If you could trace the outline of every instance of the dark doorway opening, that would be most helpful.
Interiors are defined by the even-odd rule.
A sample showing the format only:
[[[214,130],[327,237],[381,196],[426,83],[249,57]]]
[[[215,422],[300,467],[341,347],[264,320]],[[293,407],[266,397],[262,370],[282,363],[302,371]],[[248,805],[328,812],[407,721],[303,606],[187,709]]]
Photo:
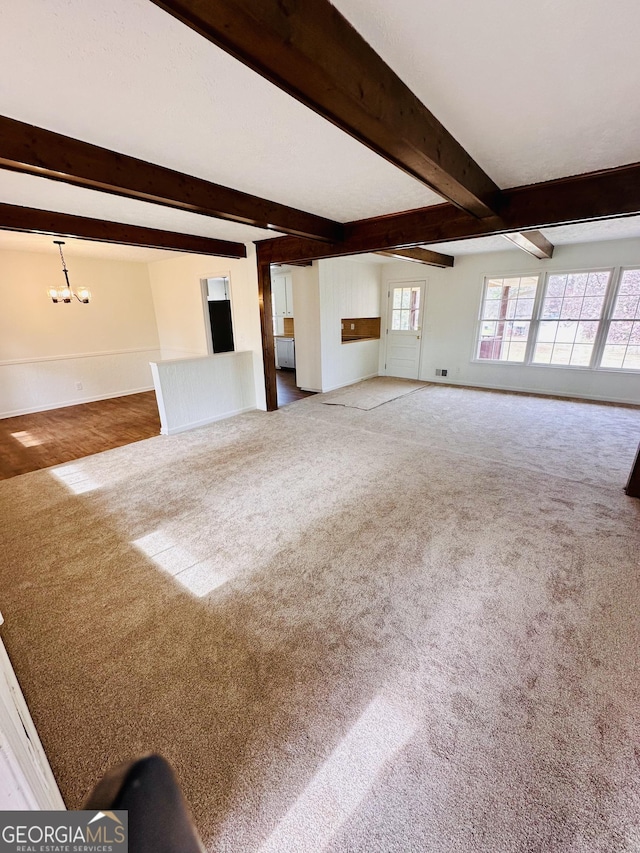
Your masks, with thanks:
[[[212,349],[213,354],[234,351],[234,342],[233,325],[229,276],[217,276],[204,280],[203,284],[206,288],[206,295],[208,310]]]
[[[229,352],[234,350],[234,342],[232,321],[231,306],[230,300],[208,301],[213,351],[215,353]]]

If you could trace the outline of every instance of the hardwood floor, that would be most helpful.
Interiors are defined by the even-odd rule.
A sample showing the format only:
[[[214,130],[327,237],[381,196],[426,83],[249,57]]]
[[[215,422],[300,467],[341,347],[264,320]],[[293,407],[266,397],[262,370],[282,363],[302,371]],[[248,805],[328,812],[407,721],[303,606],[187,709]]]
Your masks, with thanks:
[[[277,392],[278,407],[306,398],[305,397],[312,396],[314,392],[305,391],[297,387],[296,382],[296,374],[295,370],[284,368],[276,370]]]
[[[0,420],[0,479],[7,479],[14,476],[69,461],[157,435],[160,431],[160,421],[154,391],[126,396]]]
[[[0,419],[0,479],[7,479],[21,474],[74,460],[99,452],[158,435],[161,428],[154,391],[142,393],[10,418]],[[278,405],[282,406],[311,395],[312,392],[303,391],[295,385],[295,370],[277,370]]]

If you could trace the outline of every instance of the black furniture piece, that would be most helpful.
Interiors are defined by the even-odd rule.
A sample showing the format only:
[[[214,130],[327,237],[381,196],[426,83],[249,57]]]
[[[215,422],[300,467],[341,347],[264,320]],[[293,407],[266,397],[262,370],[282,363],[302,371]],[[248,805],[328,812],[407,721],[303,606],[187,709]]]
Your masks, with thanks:
[[[82,808],[86,810],[128,810],[129,853],[204,853],[204,848],[190,817],[183,797],[170,765],[162,756],[151,754],[110,769],[89,795]]]

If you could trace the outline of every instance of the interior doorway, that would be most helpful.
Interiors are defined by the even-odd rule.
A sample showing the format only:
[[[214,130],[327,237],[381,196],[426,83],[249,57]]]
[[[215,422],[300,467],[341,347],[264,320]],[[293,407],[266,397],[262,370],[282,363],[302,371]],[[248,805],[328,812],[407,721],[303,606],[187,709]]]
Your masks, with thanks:
[[[232,308],[230,275],[218,275],[202,280],[203,300],[206,306],[207,344],[210,354],[234,351],[233,313]]]
[[[388,291],[387,320],[385,351],[385,371],[387,375],[411,379],[419,379],[422,336],[422,328],[426,288],[426,280],[399,280],[389,282]]]

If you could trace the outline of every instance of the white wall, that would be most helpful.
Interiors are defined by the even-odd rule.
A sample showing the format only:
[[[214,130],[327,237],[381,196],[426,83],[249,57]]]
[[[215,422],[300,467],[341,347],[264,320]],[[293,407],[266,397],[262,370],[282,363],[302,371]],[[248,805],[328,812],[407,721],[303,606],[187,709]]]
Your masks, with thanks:
[[[191,254],[155,262],[148,265],[161,349],[163,360],[207,355],[207,322],[202,294],[201,279],[229,275],[235,349],[239,351],[252,351],[254,382],[257,408],[266,409],[258,298],[257,268],[254,247],[249,245],[247,259],[231,259]]]
[[[252,353],[235,351],[197,358],[162,361],[151,365],[161,421],[161,433],[169,435],[202,426],[238,414],[255,409],[255,389]]]
[[[511,251],[459,256],[452,269],[443,270],[432,268],[425,269],[426,275],[416,275],[416,265],[406,261],[382,266],[382,290],[386,298],[388,283],[394,279],[424,277],[428,279],[421,358],[420,378],[424,380],[566,396],[573,396],[619,402],[640,403],[640,374],[634,374],[576,368],[525,366],[473,361],[484,275],[518,274],[543,271],[560,271],[619,266],[640,266],[640,240],[634,239],[556,247],[553,259],[538,261],[522,252]],[[441,380],[435,376],[435,368],[448,369],[448,378]]]
[[[321,338],[319,271],[317,261],[310,267],[291,267],[295,337],[296,373],[296,384],[306,390],[318,391],[322,389]]]
[[[80,257],[69,252],[65,255],[72,287],[87,286],[92,290],[92,300],[87,306],[74,300],[71,304],[53,304],[46,292],[48,287],[63,284],[63,274],[57,249],[52,245],[51,252],[41,253],[6,251],[0,253],[0,418],[152,389],[149,361],[159,358],[159,345],[153,303],[146,264]]]
[[[380,316],[380,271],[383,265],[361,261],[356,258],[337,258],[318,261],[320,312],[322,391],[327,391],[378,375],[380,340],[360,341],[345,344],[341,342],[341,318]],[[296,315],[296,335],[298,321]]]

